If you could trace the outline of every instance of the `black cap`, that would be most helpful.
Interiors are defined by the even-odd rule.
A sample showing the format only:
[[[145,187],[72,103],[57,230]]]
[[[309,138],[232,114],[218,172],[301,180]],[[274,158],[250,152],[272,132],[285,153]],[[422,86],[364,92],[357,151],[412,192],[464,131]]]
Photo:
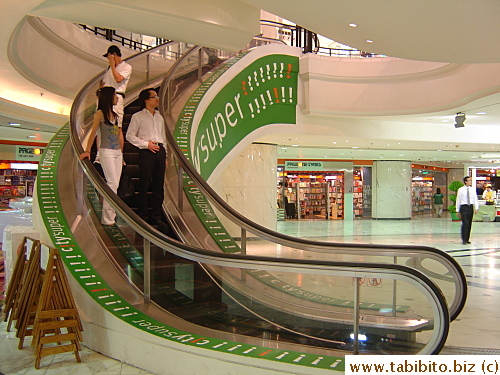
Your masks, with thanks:
[[[117,55],[121,56],[121,53],[119,48],[115,45],[111,45],[108,49],[106,54],[103,55],[103,57],[107,57],[108,54],[112,53],[119,54]]]

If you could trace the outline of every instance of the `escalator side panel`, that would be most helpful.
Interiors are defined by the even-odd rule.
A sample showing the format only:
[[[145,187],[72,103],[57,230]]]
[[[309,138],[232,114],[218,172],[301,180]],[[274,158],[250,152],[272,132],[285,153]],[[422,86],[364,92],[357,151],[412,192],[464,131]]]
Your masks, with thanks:
[[[37,185],[37,192],[39,208],[44,222],[45,228],[54,245],[60,252],[67,269],[84,290],[104,309],[115,317],[127,323],[132,326],[155,336],[190,346],[254,358],[260,358],[318,368],[329,369],[334,365],[336,370],[343,371],[343,358],[322,355],[318,363],[319,356],[314,354],[289,351],[286,357],[280,357],[284,351],[245,343],[207,337],[181,330],[167,325],[150,317],[123,298],[108,284],[96,270],[79,244],[79,240],[74,235],[81,230],[77,227],[82,224],[74,203],[70,205],[76,210],[67,213],[71,221],[69,223],[63,209],[61,188],[66,201],[71,194],[67,194],[70,187],[72,192],[76,192],[75,187],[68,177],[68,169],[74,161],[71,157],[71,152],[69,145],[65,149],[64,157],[60,158],[69,136],[69,128],[65,125],[54,137],[45,150],[39,166],[40,173]],[[94,246],[91,239],[86,235],[84,241],[87,248]],[[295,358],[301,358],[300,363],[294,362]],[[62,183],[60,187],[58,181]]]

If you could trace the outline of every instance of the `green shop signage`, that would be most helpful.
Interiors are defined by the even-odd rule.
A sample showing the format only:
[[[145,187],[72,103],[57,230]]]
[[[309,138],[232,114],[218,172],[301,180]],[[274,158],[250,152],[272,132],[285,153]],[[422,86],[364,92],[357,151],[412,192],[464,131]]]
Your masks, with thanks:
[[[285,161],[285,170],[288,171],[323,171],[323,162],[321,161]]]

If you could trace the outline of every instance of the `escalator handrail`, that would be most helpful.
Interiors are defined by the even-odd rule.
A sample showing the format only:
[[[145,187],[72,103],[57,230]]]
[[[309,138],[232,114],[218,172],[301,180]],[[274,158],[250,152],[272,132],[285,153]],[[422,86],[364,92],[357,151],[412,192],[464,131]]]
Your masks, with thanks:
[[[235,210],[223,200],[213,188],[205,181],[180,149],[167,125],[166,134],[170,146],[183,169],[200,189],[210,200],[227,218],[240,227],[264,239],[286,246],[299,249],[331,252],[340,248],[364,251],[371,251],[370,255],[374,255],[373,250],[377,250],[375,255],[410,256],[412,252],[424,253],[433,258],[442,260],[450,267],[446,267],[454,274],[456,293],[455,299],[452,303],[450,314],[453,321],[464,308],[467,297],[467,282],[463,270],[455,259],[447,253],[430,246],[391,245],[340,243],[316,241],[285,235],[265,227],[252,221]],[[160,112],[165,114],[165,108],[167,89],[170,83],[175,78],[176,71],[182,64],[182,60],[190,56],[203,47],[193,47],[184,57],[177,61],[165,77],[160,90]],[[166,116],[164,120],[168,121],[170,117]]]
[[[78,136],[76,116],[78,109],[89,89],[102,75],[97,75],[93,82],[86,85],[77,96],[72,107],[70,118],[70,138],[74,156],[91,183],[129,225],[145,238],[160,247],[189,260],[226,267],[234,267],[248,269],[259,269],[300,272],[312,272],[330,275],[334,273],[341,273],[345,276],[359,277],[366,274],[383,275],[387,278],[398,279],[405,278],[411,284],[418,288],[422,288],[432,306],[437,319],[434,323],[440,330],[434,330],[434,341],[426,346],[430,354],[438,353],[444,345],[449,331],[449,313],[445,297],[437,285],[423,273],[415,269],[403,265],[370,263],[311,260],[278,258],[241,254],[230,254],[202,249],[183,244],[169,238],[147,224],[114,193],[104,181],[88,159],[79,160],[78,156],[84,151]]]
[[[289,270],[295,272],[311,272],[329,275],[341,274],[343,276],[364,277],[368,274],[375,276],[385,276],[394,279],[406,279],[411,284],[418,288],[424,288],[428,295],[427,299],[434,301],[435,314],[438,321],[433,321],[441,330],[434,333],[435,341],[424,354],[437,354],[445,344],[449,330],[450,316],[446,300],[439,287],[428,277],[420,271],[403,265],[391,264],[313,260],[279,258],[242,254],[232,254],[212,251],[194,247],[172,240],[145,223],[136,213],[120,200],[102,179],[89,160],[85,159],[80,164],[84,172],[97,190],[104,196],[119,213],[124,220],[142,236],[163,249],[167,250],[176,255],[193,261],[225,267],[232,267],[248,269],[257,269],[282,272]],[[73,151],[76,143],[72,142]]]

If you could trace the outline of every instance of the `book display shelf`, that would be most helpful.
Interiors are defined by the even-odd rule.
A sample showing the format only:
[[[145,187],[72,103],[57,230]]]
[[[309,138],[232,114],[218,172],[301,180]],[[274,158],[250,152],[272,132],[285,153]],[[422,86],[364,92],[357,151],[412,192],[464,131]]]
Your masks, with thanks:
[[[343,196],[344,192],[343,181],[343,172],[333,172],[298,172],[294,173],[290,172],[284,177],[287,200],[288,204],[294,204],[295,208],[295,218],[308,220],[321,219],[343,219]],[[291,217],[287,212],[287,218]]]
[[[431,180],[424,180],[422,181],[412,181],[412,214],[428,213],[432,211],[433,181]]]
[[[9,206],[10,199],[15,198],[22,198],[33,195],[33,191],[37,170],[8,169],[0,169],[0,208],[8,208]]]

